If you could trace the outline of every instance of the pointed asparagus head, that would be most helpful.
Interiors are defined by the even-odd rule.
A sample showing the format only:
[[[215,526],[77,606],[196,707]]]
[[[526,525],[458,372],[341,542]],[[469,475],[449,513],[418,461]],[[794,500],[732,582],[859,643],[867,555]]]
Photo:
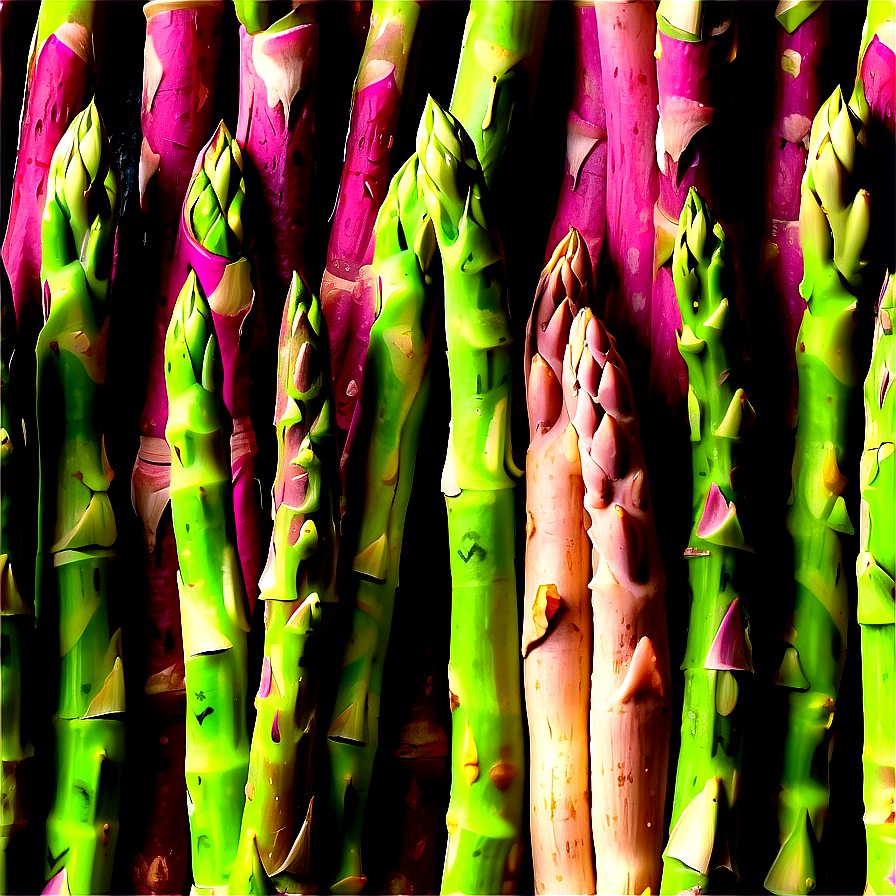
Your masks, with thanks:
[[[242,215],[246,191],[241,150],[222,120],[213,137],[200,153],[188,190],[184,208],[185,223],[188,231],[200,245],[211,253],[233,261],[242,254],[244,239]]]
[[[868,261],[863,256],[870,229],[870,209],[869,194],[859,186],[866,140],[864,123],[844,99],[838,86],[819,111],[813,122],[810,138],[808,163],[801,189],[800,232],[805,261],[805,275],[799,291],[807,299],[812,295],[814,282],[822,276],[831,259],[842,277],[854,287],[861,284],[861,273]]]
[[[93,300],[102,308],[108,297],[112,263],[112,253],[118,201],[117,177],[113,168],[111,151],[96,103],[92,102],[76,116],[58,144],[51,161],[41,235],[43,246],[42,277],[49,280],[71,262],[79,261],[86,274]]]

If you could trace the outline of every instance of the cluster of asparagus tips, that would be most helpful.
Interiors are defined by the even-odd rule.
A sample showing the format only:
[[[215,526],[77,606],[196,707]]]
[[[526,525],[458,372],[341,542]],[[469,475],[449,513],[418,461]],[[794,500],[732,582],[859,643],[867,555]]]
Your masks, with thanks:
[[[111,153],[97,108],[93,102],[73,120],[54,153],[48,180],[48,194],[42,224],[44,297],[46,322],[38,338],[37,416],[40,451],[40,594],[48,596],[54,591],[44,568],[51,561],[55,569],[61,663],[59,697],[56,719],[56,792],[47,823],[47,868],[49,891],[108,892],[118,828],[119,789],[124,747],[124,684],[120,632],[109,633],[108,581],[117,527],[108,493],[112,475],[105,453],[101,414],[113,244],[117,210],[117,180],[111,165]]]
[[[871,364],[864,386],[865,422],[865,445],[861,462],[860,553],[857,560],[858,594],[858,620],[861,625],[864,734],[863,752],[865,819],[867,842],[867,893],[879,894],[891,892],[896,884],[896,856],[894,852],[894,809],[893,804],[894,756],[896,752],[896,691],[896,644],[894,640],[894,580],[896,576],[896,517],[893,496],[896,491],[896,389],[893,381],[896,370],[894,276],[888,273],[878,305]]]
[[[829,802],[828,761],[835,707],[845,656],[848,598],[847,576],[843,575],[843,534],[854,534],[844,496],[847,479],[841,471],[845,467],[849,408],[858,377],[852,342],[870,224],[869,194],[858,186],[862,175],[865,132],[861,121],[845,102],[838,87],[817,113],[810,133],[809,162],[801,187],[800,232],[805,274],[799,290],[807,303],[796,347],[799,392],[798,421],[793,469],[793,502],[786,521],[794,546],[795,606],[776,683],[789,688],[789,718],[778,807],[780,850],[766,877],[765,886],[774,893],[808,893],[818,881],[813,846],[821,837]]]
[[[743,533],[737,510],[736,445],[755,417],[743,389],[735,389],[736,374],[729,367],[737,352],[732,342],[733,324],[727,289],[727,236],[693,187],[683,210],[673,258],[673,274],[683,323],[677,343],[688,367],[688,412],[693,465],[693,523],[687,553],[692,599],[684,663],[685,688],[681,730],[681,749],[676,776],[671,831],[665,851],[661,893],[681,893],[696,887],[704,891],[720,868],[736,874],[735,856],[740,783],[744,674],[753,670],[746,615],[738,591],[738,557],[751,549]]]
[[[670,732],[669,711],[670,675],[664,602],[665,578],[658,550],[648,484],[629,376],[612,337],[587,307],[573,320],[563,362],[563,396],[576,434],[585,489],[584,508],[590,522],[588,533],[592,545],[590,590],[593,621],[593,643],[590,702],[591,818],[596,861],[596,892],[639,892],[657,890],[660,878],[664,803]]]
[[[172,450],[171,485],[172,514],[180,568],[178,576],[186,671],[187,717],[186,775],[195,885],[199,891],[226,887],[237,852],[249,758],[249,742],[246,719],[248,607],[234,544],[231,472],[227,448],[229,419],[220,397],[221,368],[211,314],[195,273],[191,271],[178,298],[167,334],[165,353],[169,413],[166,436]]]
[[[514,888],[520,860],[524,772],[520,693],[514,553],[514,478],[520,474],[511,460],[510,411],[512,372],[511,340],[502,249],[490,217],[485,182],[472,142],[455,118],[429,99],[418,133],[419,183],[435,229],[444,271],[446,332],[451,393],[451,425],[442,485],[447,505],[452,586],[452,624],[448,678],[452,715],[452,784],[447,820],[449,840],[442,885],[443,892],[495,893]]]
[[[420,163],[414,154],[394,177],[377,219],[375,252],[372,265],[378,316],[372,327],[365,376],[366,398],[363,431],[367,449],[363,467],[364,487],[357,509],[352,504],[345,519],[358,527],[351,569],[357,574],[350,636],[344,651],[328,744],[332,769],[332,803],[336,811],[340,839],[339,864],[332,892],[360,892],[366,880],[361,860],[363,825],[377,744],[383,665],[389,640],[407,507],[411,492],[420,427],[429,391],[428,360],[432,334],[432,303],[427,293],[426,275],[436,250],[432,225],[417,184]]]
[[[336,449],[326,356],[326,330],[319,302],[295,272],[284,307],[280,336],[275,417],[279,462],[273,491],[274,525],[267,564],[260,582],[260,597],[265,603],[265,641],[261,680],[255,703],[257,714],[250,752],[249,775],[242,823],[240,859],[230,880],[230,892],[243,893],[242,885],[259,857],[264,874],[270,877],[287,874],[300,880],[308,880],[312,821],[313,746],[316,732],[320,650],[326,605],[335,603],[336,519]]]
[[[591,619],[588,587],[591,563],[584,519],[584,487],[576,433],[570,422],[561,388],[563,356],[574,314],[587,305],[592,271],[587,246],[576,230],[571,228],[555,249],[541,275],[528,327],[525,364],[530,433],[526,462],[527,528],[522,646],[530,747],[530,828],[537,893],[594,892],[594,868],[588,798],[590,788],[588,730],[591,659]]]

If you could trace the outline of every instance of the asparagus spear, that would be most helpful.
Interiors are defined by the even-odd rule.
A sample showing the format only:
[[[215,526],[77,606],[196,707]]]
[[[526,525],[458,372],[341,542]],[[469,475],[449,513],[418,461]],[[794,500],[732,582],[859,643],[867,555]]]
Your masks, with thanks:
[[[191,877],[186,785],[183,773],[185,742],[185,702],[183,643],[176,581],[177,551],[169,513],[170,449],[164,438],[168,409],[164,378],[164,340],[172,309],[187,272],[174,252],[183,203],[197,154],[214,128],[223,3],[190,0],[155,0],[145,5],[146,31],[141,109],[142,141],[139,178],[147,257],[157,259],[158,267],[147,271],[147,298],[154,297],[149,345],[147,394],[140,423],[140,443],[131,478],[132,502],[143,530],[146,635],[140,644],[142,670],[151,709],[140,718],[140,738],[154,774],[144,801],[133,807],[132,817],[142,821],[131,866],[131,881],[137,893],[182,892]]]
[[[893,788],[896,724],[894,720],[896,669],[894,634],[893,594],[896,575],[896,524],[893,497],[896,492],[896,391],[892,386],[896,363],[894,277],[889,272],[878,303],[871,366],[864,385],[865,425],[865,445],[861,461],[861,483],[860,552],[857,561],[859,596],[858,619],[861,624],[862,670],[865,744],[863,753],[865,818],[867,842],[867,894],[891,893],[896,875],[896,853],[894,849]]]
[[[567,120],[566,169],[556,212],[547,245],[545,259],[546,264],[559,243],[566,238],[569,228],[575,228],[584,241],[591,258],[597,260],[601,255],[606,224],[607,135],[596,18],[591,0],[577,0],[572,5],[574,33],[575,74],[571,105]]]
[[[261,598],[265,603],[265,641],[261,682],[255,702],[257,713],[252,742],[240,841],[254,840],[256,851],[245,847],[253,864],[257,855],[266,877],[288,873],[301,881],[308,879],[312,817],[313,746],[317,727],[317,697],[324,616],[335,602],[336,522],[336,447],[327,374],[325,325],[318,300],[296,272],[285,303],[280,334],[275,421],[278,447],[277,477],[274,486],[274,527],[267,564],[261,579]],[[230,890],[238,894],[247,869],[238,863],[230,880]],[[293,885],[287,877],[279,888]]]
[[[398,578],[403,531],[414,472],[418,436],[429,391],[428,359],[432,335],[432,308],[424,283],[435,249],[431,222],[418,187],[420,163],[414,154],[394,177],[377,219],[374,259],[372,264],[379,315],[372,328],[365,383],[370,396],[364,432],[368,448],[363,469],[365,489],[361,505],[353,560],[355,603],[350,634],[344,653],[327,745],[332,769],[331,802],[335,808],[340,840],[340,864],[331,891],[341,893],[359,892],[366,881],[361,855],[364,816],[377,747],[382,677]]]
[[[268,4],[239,3],[236,12],[247,16],[240,29],[240,85],[239,114],[235,137],[258,176],[271,235],[260,247],[263,270],[275,269],[277,289],[289,289],[294,270],[304,274],[304,249],[308,228],[308,196],[311,174],[311,140],[313,128],[314,92],[318,52],[318,30],[313,3],[301,3],[269,27],[261,21],[261,8],[267,18]]]
[[[259,503],[255,480],[255,469],[258,452],[250,407],[250,352],[257,339],[264,339],[265,327],[261,308],[254,318],[249,316],[257,297],[250,259],[250,238],[244,227],[243,213],[246,191],[241,150],[222,121],[197,158],[183,209],[178,250],[195,273],[209,306],[223,366],[222,397],[232,421],[232,434],[230,438],[234,514],[240,565],[251,612],[254,606],[262,564]],[[243,332],[254,324],[256,330],[253,336]]]
[[[596,893],[639,893],[658,889],[670,728],[667,705],[671,687],[664,602],[665,580],[655,534],[648,485],[628,376],[613,339],[588,309],[581,310],[573,322],[563,364],[563,393],[578,439],[592,551],[593,652],[590,696],[591,818],[596,860]]]
[[[104,450],[102,404],[111,266],[117,207],[117,183],[101,118],[93,102],[73,120],[52,156],[42,230],[44,294],[49,313],[37,343],[37,411],[40,458],[39,548],[44,566],[52,562],[56,576],[61,674],[56,721],[56,792],[47,822],[46,879],[75,893],[108,893],[118,829],[119,788],[124,748],[124,686],[120,631],[110,635],[108,586],[116,526],[108,491],[112,476]],[[46,597],[52,588],[42,574],[39,587]]]
[[[489,218],[487,191],[473,144],[457,120],[429,99],[418,136],[421,191],[434,224],[445,276],[446,332],[451,393],[451,428],[442,485],[447,505],[452,586],[452,614],[448,678],[452,712],[452,788],[447,820],[449,840],[442,885],[442,892],[497,893],[506,885],[512,893],[519,867],[524,774],[519,671],[514,645],[519,643],[515,590],[513,482],[519,472],[513,464],[510,445],[511,343],[501,245]]]
[[[389,185],[391,150],[397,126],[413,41],[420,13],[419,3],[376,0],[372,6],[369,32],[354,87],[350,125],[338,195],[321,286],[321,300],[331,340],[331,366],[337,422],[343,442],[341,464],[343,487],[351,448],[349,433],[359,397],[370,329],[376,315],[376,294],[369,267],[374,253],[374,225]]]
[[[597,1],[595,5],[606,116],[608,147],[606,202],[607,228],[605,237],[613,285],[607,299],[603,319],[622,346],[632,371],[638,373],[634,384],[636,401],[640,400],[647,381],[639,372],[649,368],[651,337],[651,293],[654,240],[653,210],[658,194],[658,174],[655,145],[658,97],[656,68],[654,57],[656,29],[655,10],[649,3]]]
[[[588,799],[590,787],[588,729],[592,631],[587,588],[591,567],[584,517],[584,486],[577,437],[562,396],[563,353],[574,314],[588,302],[592,272],[587,246],[575,229],[570,229],[565,239],[560,242],[541,275],[528,327],[525,364],[530,433],[526,464],[527,527],[523,632],[524,679],[530,742],[530,822],[536,891],[540,893],[594,893],[595,878]]]
[[[681,732],[681,750],[677,767],[670,836],[664,854],[661,893],[702,892],[717,884],[718,869],[725,868],[736,874],[735,857],[740,790],[742,691],[746,685],[742,672],[752,671],[746,615],[738,590],[738,552],[749,551],[737,513],[737,480],[733,478],[736,444],[752,421],[752,409],[742,388],[735,389],[729,365],[734,354],[727,259],[728,243],[725,233],[695,189],[691,188],[682,216],[673,257],[673,271],[683,324],[678,343],[688,367],[688,413],[693,463],[693,525],[686,553],[692,594],[688,639],[684,659],[685,685]]]
[[[93,38],[95,3],[90,0],[70,0],[66,2],[51,2],[42,2],[29,57],[25,99],[22,115],[15,175],[9,209],[9,219],[2,249],[2,259],[9,275],[21,345],[30,349],[43,322],[40,288],[41,278],[41,229],[42,199],[48,192],[48,177],[53,153],[73,118],[84,107],[94,75]]]
[[[828,759],[833,718],[845,653],[848,589],[843,566],[841,534],[853,534],[844,497],[848,411],[857,376],[852,344],[856,304],[870,222],[869,194],[856,186],[861,182],[865,127],[844,101],[838,87],[817,113],[810,135],[809,164],[801,186],[800,231],[805,273],[799,290],[807,302],[796,351],[799,380],[799,413],[793,469],[794,500],[786,521],[793,540],[796,598],[789,641],[779,677],[790,685],[789,715],[778,809],[780,850],[766,877],[765,887],[776,893],[808,893],[818,879],[812,845],[820,839],[828,807]]]
[[[177,540],[179,564],[178,584],[183,625],[187,699],[186,777],[192,844],[193,877],[198,891],[222,890],[227,884],[236,858],[249,756],[249,743],[246,721],[248,607],[234,546],[231,470],[227,458],[227,415],[218,391],[222,376],[211,314],[196,274],[191,271],[176,302],[164,349],[170,408],[165,436],[172,447],[171,494],[173,524]]]
[[[507,145],[512,119],[521,117],[527,126],[534,98],[534,86],[537,80],[550,5],[537,2],[491,2],[471,0],[451,103],[451,112],[463,126],[473,141],[486,183],[494,193],[496,176]],[[517,105],[522,107],[513,115]]]
[[[3,478],[0,512],[0,618],[2,626],[3,655],[0,669],[0,755],[2,762],[2,815],[0,821],[0,893],[22,892],[35,876],[26,871],[26,856],[19,849],[20,837],[30,823],[30,799],[29,770],[33,753],[28,707],[29,691],[27,684],[33,669],[34,610],[27,585],[29,577],[19,573],[27,567],[23,551],[18,515],[24,494],[18,484],[22,474],[23,434],[22,421],[10,390],[9,368],[11,345],[15,340],[14,306],[11,301],[7,306],[4,295],[2,334],[2,374],[0,378],[0,458]]]

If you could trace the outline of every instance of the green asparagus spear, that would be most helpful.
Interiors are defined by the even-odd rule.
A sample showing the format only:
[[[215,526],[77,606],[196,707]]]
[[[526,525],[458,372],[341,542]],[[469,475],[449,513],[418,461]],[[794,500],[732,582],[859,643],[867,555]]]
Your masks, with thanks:
[[[308,878],[312,821],[311,790],[321,643],[324,614],[335,602],[336,525],[338,476],[327,358],[326,329],[319,302],[296,272],[284,306],[280,335],[275,420],[278,448],[278,463],[274,490],[274,526],[268,561],[260,582],[260,597],[265,603],[265,641],[261,681],[255,704],[257,710],[242,823],[240,859],[248,858],[254,866],[256,854],[266,875],[290,874],[277,889]],[[260,872],[237,863],[230,881],[230,892],[243,893],[248,874],[258,880]],[[257,842],[257,850],[246,845],[247,838]]]
[[[736,443],[751,421],[752,410],[742,388],[736,389],[728,367],[734,352],[726,278],[728,242],[723,230],[692,186],[683,210],[673,257],[673,276],[683,322],[677,343],[688,367],[688,411],[693,464],[693,523],[687,553],[692,599],[687,643],[684,660],[685,684],[681,731],[681,750],[677,768],[670,837],[665,850],[661,893],[707,892],[717,868],[735,869],[736,817],[740,793],[744,672],[752,671],[745,614],[738,592],[737,553],[749,549],[736,512],[738,494],[732,479]]]
[[[512,374],[511,337],[502,249],[487,209],[487,190],[472,142],[457,120],[429,99],[418,135],[421,189],[434,224],[444,270],[446,331],[451,397],[451,428],[442,485],[447,505],[452,586],[452,614],[448,678],[452,711],[452,786],[448,817],[449,841],[441,892],[498,893],[507,885],[513,893],[519,865],[524,775],[519,658],[514,647],[519,643],[514,558],[514,478],[521,474],[513,465],[510,442],[510,407]]]
[[[862,503],[860,527],[861,550],[857,562],[859,596],[858,617],[861,627],[864,722],[864,795],[867,845],[867,894],[892,893],[896,884],[896,847],[894,837],[893,800],[894,760],[896,753],[896,724],[893,717],[896,704],[896,646],[893,597],[896,574],[896,516],[893,497],[896,493],[896,389],[893,384],[896,362],[894,276],[889,272],[878,305],[871,366],[864,386],[865,422],[865,445],[861,463],[861,487]]]
[[[815,116],[810,136],[808,167],[801,186],[800,232],[805,274],[799,290],[807,303],[797,341],[796,357],[799,380],[798,424],[793,469],[793,502],[786,521],[794,546],[795,608],[779,680],[791,689],[778,813],[781,848],[766,878],[765,887],[775,893],[808,893],[818,880],[813,849],[821,837],[829,803],[828,762],[834,712],[845,657],[848,592],[841,535],[854,533],[844,500],[848,410],[858,378],[852,343],[857,299],[870,223],[869,193],[857,187],[862,168],[864,125],[847,105],[838,87]]]
[[[332,800],[341,836],[340,865],[331,891],[339,893],[359,893],[367,879],[360,860],[364,816],[377,746],[382,677],[398,579],[403,530],[413,478],[419,432],[429,391],[428,360],[432,334],[432,304],[426,292],[426,275],[436,247],[429,215],[418,191],[419,160],[414,154],[394,177],[377,219],[372,279],[376,286],[379,315],[373,324],[365,369],[365,394],[367,402],[365,484],[352,568],[355,573],[355,605],[350,636],[344,652],[332,722],[327,735],[332,769]]]
[[[110,635],[108,585],[116,528],[108,491],[112,476],[104,450],[102,405],[110,280],[117,205],[117,183],[101,118],[93,102],[72,123],[53,154],[42,226],[44,298],[49,310],[37,343],[37,412],[40,458],[39,548],[40,594],[51,594],[48,565],[55,566],[61,675],[56,719],[56,790],[47,823],[46,876],[73,893],[108,893],[118,829],[119,788],[124,748],[124,682],[119,631]]]
[[[172,449],[171,500],[180,569],[178,576],[186,671],[187,719],[186,773],[194,881],[199,892],[226,887],[240,843],[239,835],[249,758],[249,743],[246,720],[248,607],[236,552],[228,440],[229,418],[218,390],[222,374],[210,311],[195,273],[191,271],[177,300],[165,343],[165,368],[170,410],[165,435]]]

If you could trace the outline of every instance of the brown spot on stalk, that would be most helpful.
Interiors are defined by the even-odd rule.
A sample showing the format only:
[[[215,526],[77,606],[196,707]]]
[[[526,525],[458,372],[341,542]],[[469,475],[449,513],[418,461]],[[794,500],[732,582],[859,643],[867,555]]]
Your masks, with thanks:
[[[460,703],[459,699],[456,694],[449,689],[449,701],[450,711],[453,712],[459,707]]]
[[[507,759],[502,758],[489,770],[489,776],[496,788],[500,791],[506,790],[517,777],[518,771],[515,765]]]

